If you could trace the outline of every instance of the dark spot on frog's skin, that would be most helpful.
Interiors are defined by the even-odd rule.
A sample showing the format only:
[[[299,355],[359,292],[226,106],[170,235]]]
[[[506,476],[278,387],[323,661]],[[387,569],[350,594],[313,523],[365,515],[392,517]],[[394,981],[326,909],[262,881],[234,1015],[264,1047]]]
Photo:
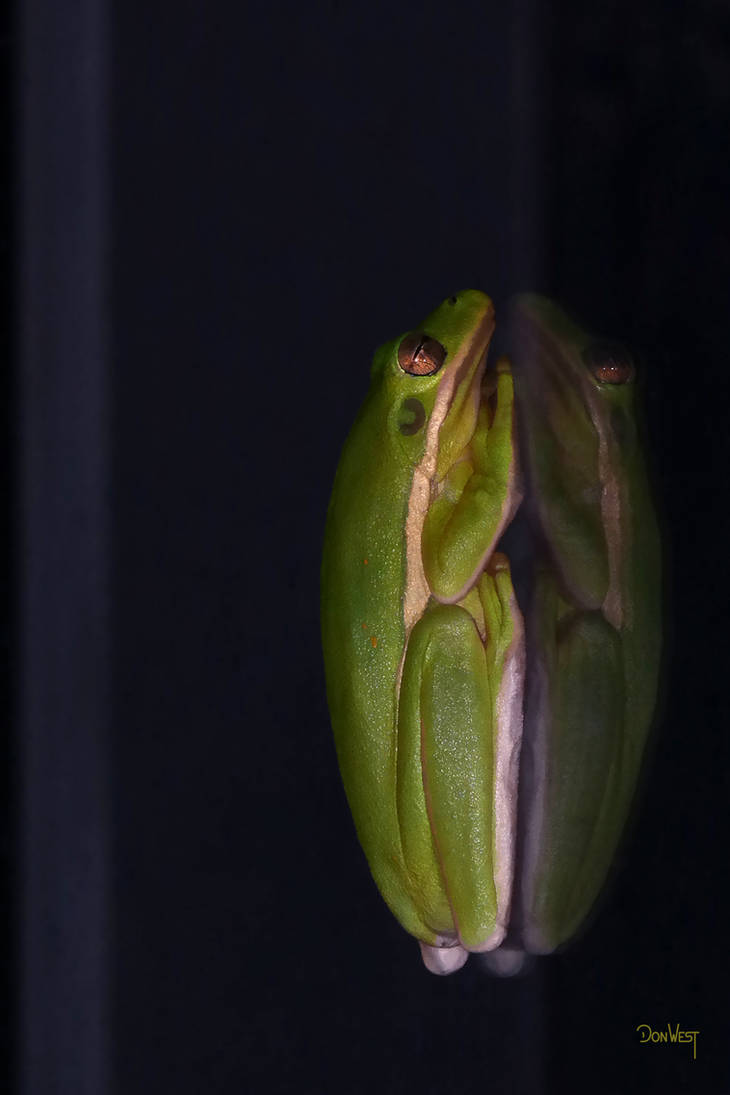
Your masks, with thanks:
[[[457,298],[458,299],[456,295],[454,295],[449,298],[449,303],[454,306],[457,302]]]
[[[424,406],[417,398],[409,397],[403,401],[399,410],[398,421],[398,427],[401,433],[407,436],[415,434],[423,427],[426,418]]]

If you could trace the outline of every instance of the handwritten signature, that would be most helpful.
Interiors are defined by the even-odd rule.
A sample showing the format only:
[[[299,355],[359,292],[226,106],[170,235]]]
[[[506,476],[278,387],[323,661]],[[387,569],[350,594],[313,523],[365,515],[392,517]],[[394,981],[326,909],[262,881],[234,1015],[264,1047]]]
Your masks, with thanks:
[[[643,1044],[648,1042],[657,1043],[693,1043],[693,1059],[696,1060],[697,1035],[700,1031],[681,1030],[678,1023],[674,1028],[667,1022],[667,1030],[654,1030],[649,1024],[643,1023],[638,1025],[636,1029],[640,1034],[640,1042]]]

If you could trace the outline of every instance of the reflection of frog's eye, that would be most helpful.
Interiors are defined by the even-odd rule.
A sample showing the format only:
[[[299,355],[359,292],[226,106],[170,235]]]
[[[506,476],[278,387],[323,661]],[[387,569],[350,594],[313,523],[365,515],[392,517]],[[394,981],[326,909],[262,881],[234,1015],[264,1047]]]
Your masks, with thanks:
[[[408,398],[404,400],[399,409],[398,418],[398,427],[401,433],[407,436],[417,433],[422,427],[426,418],[424,406],[420,401],[414,398]]]
[[[615,385],[624,384],[633,379],[635,370],[630,354],[623,346],[617,343],[603,341],[590,344],[583,350],[582,356],[584,362],[598,382]]]
[[[447,351],[438,341],[422,333],[414,332],[403,338],[398,349],[398,361],[401,369],[408,374],[416,376],[425,376],[435,374],[442,366],[445,360]]]

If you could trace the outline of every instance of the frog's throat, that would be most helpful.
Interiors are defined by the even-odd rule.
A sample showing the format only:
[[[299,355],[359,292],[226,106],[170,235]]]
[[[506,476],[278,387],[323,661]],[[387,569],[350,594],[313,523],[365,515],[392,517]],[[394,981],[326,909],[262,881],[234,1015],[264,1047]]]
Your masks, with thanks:
[[[494,313],[490,307],[470,337],[463,344],[443,372],[428,425],[423,455],[414,471],[409,498],[405,529],[406,547],[406,578],[403,605],[403,612],[406,644],[411,630],[423,613],[430,595],[422,560],[422,537],[424,525],[431,498],[431,485],[436,473],[438,453],[439,433],[461,383],[470,370],[474,370],[471,386],[474,391],[478,391],[486,364],[487,349],[495,326]]]

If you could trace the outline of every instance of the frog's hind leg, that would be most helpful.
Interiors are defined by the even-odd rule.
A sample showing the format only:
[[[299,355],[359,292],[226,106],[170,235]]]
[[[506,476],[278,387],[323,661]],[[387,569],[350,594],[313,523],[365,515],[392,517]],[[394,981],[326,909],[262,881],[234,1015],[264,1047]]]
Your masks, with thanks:
[[[405,860],[427,920],[447,948],[457,943],[467,950],[491,949],[503,939],[505,926],[498,922],[495,865],[493,701],[485,647],[473,616],[460,605],[433,605],[415,626],[410,637],[403,671],[398,721],[397,805]],[[423,960],[433,968],[430,952]],[[458,954],[445,956],[447,966]]]

